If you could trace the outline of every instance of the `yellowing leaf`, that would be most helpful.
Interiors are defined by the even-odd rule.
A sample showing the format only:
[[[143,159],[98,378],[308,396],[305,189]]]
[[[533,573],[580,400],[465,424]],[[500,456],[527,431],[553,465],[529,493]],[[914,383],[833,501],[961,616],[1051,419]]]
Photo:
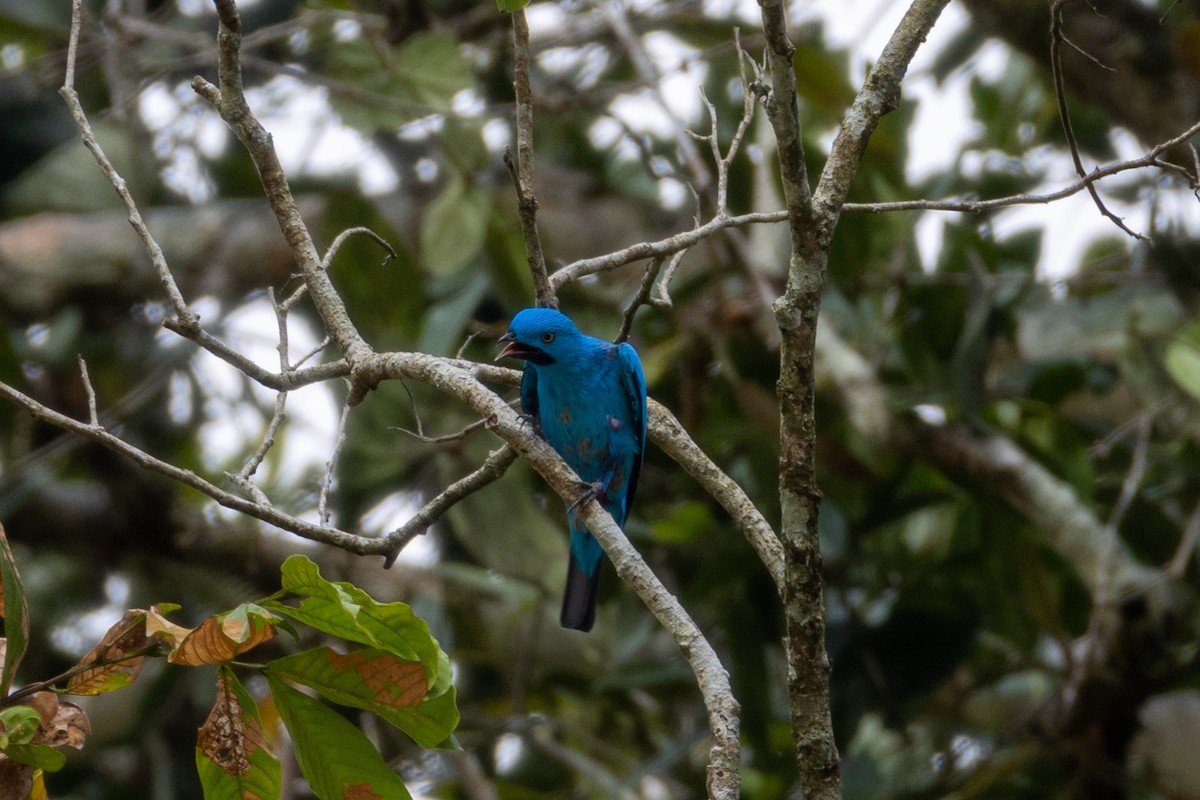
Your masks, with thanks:
[[[3,640],[3,647],[0,651],[0,696],[6,695],[12,683],[16,670],[24,655],[28,642],[29,632],[28,611],[21,580],[2,525],[0,527],[0,615],[4,620],[4,629],[6,636]]]
[[[68,682],[66,693],[76,695],[93,695],[122,688],[132,682],[140,672],[144,659],[143,655],[130,656],[146,649],[148,642],[145,629],[146,610],[133,609],[127,611],[120,621],[109,629],[100,642],[79,661],[77,666],[96,665],[73,676]]]
[[[224,663],[274,637],[275,630],[271,620],[262,614],[247,615],[239,608],[225,615],[211,616],[185,636],[168,658],[171,663],[191,665]]]
[[[146,632],[148,636],[164,643],[173,648],[177,647],[192,631],[192,629],[176,624],[167,619],[159,606],[155,605],[149,610],[146,620]]]

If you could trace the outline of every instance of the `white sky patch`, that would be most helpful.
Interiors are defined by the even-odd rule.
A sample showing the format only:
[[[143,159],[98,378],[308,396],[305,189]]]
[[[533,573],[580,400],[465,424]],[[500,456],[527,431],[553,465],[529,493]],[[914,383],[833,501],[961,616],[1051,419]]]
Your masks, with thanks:
[[[10,43],[0,46],[0,67],[6,70],[14,70],[23,65],[25,61],[25,56],[24,49],[19,45]]]
[[[691,199],[691,193],[687,185],[676,179],[667,177],[658,180],[657,185],[659,201],[664,208],[674,210],[681,208]]]
[[[451,108],[455,115],[466,117],[478,117],[485,111],[485,104],[483,98],[473,89],[464,89],[454,95],[451,102]]]
[[[661,84],[661,96],[674,116],[686,122],[694,121],[698,117],[701,107],[700,89],[706,78],[708,71],[707,65],[698,57],[698,51],[666,31],[650,31],[643,38],[646,49],[663,77]]]
[[[504,733],[497,739],[493,749],[493,765],[498,775],[504,775],[515,767],[519,761],[525,749],[525,745],[520,736],[513,733]]]
[[[531,37],[535,34],[543,34],[548,31],[553,31],[559,29],[567,23],[567,17],[565,12],[558,4],[535,3],[528,6],[525,10],[527,21],[530,29]]]
[[[285,172],[292,175],[305,173],[318,176],[330,176],[349,173],[354,174],[366,194],[379,194],[394,190],[399,184],[399,177],[385,156],[367,139],[355,129],[342,124],[329,103],[327,90],[323,87],[312,87],[291,76],[277,76],[261,86],[246,90],[247,100],[266,129],[272,133],[274,144]]]
[[[608,50],[598,45],[589,44],[581,46],[550,48],[539,54],[536,58],[538,67],[549,74],[568,78],[582,89],[590,88],[596,84],[609,62]]]
[[[646,133],[659,138],[667,138],[672,136],[675,129],[675,122],[668,113],[659,106],[648,89],[634,94],[623,94],[615,97],[609,105],[609,112],[631,130],[638,133]]]
[[[588,130],[589,140],[593,147],[602,150],[613,147],[623,135],[624,131],[621,125],[616,119],[609,117],[601,117],[591,124]]]
[[[504,148],[513,145],[515,136],[512,126],[506,119],[489,119],[482,127],[482,137],[485,145],[491,153],[495,154],[503,152]]]
[[[401,491],[386,496],[365,513],[360,522],[361,530],[382,535],[396,529],[413,517],[419,506],[419,498],[416,493]],[[418,566],[431,566],[439,562],[440,550],[434,538],[426,534],[417,536],[408,543],[400,553],[397,560],[402,563]]]
[[[51,630],[50,639],[55,648],[65,654],[76,657],[81,656],[100,640],[108,629],[119,621],[128,605],[131,588],[129,580],[119,573],[110,573],[106,578],[104,584],[105,601],[102,605],[70,619]]]
[[[206,423],[202,425],[200,435],[205,444],[206,467],[214,470],[228,467],[231,460],[239,461],[249,456],[260,440],[270,419],[275,393],[250,381],[231,366],[201,350],[194,359],[193,370],[205,396]],[[264,477],[294,484],[312,464],[325,461],[332,450],[340,411],[328,388],[319,384],[291,391],[287,399],[287,419],[274,444],[288,457],[263,462],[259,472],[276,471]],[[277,321],[266,298],[259,298],[233,310],[224,319],[224,339],[232,347],[266,369],[279,371]],[[289,318],[289,344],[293,360],[310,351],[318,342],[310,324],[293,316]]]

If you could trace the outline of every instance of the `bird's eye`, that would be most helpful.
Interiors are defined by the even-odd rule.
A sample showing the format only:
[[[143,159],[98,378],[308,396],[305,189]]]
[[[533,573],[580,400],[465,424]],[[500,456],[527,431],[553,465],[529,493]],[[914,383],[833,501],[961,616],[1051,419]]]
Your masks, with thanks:
[[[542,342],[546,344],[553,342],[555,338],[555,334],[552,332],[545,332],[540,337]]]

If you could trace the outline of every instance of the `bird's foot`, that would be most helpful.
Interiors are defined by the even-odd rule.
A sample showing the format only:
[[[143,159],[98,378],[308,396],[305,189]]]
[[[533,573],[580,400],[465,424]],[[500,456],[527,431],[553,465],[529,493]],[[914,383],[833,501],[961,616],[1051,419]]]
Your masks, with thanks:
[[[584,481],[580,481],[580,485],[582,489],[582,493],[568,508],[568,512],[573,512],[580,506],[592,500],[599,500],[604,497],[606,487],[604,483],[600,481],[590,482]]]
[[[528,427],[534,435],[544,439],[539,420],[535,414],[526,414],[522,413],[519,417],[520,421],[519,424],[522,429]]]

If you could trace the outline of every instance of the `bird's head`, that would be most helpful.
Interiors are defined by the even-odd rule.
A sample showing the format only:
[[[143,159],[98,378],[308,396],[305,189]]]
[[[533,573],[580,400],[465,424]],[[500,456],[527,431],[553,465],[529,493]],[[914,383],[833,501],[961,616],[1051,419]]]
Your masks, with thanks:
[[[556,310],[545,308],[529,308],[521,311],[512,318],[508,331],[498,340],[506,345],[495,358],[512,357],[528,361],[540,366],[554,364],[569,354],[582,335],[569,318]]]

